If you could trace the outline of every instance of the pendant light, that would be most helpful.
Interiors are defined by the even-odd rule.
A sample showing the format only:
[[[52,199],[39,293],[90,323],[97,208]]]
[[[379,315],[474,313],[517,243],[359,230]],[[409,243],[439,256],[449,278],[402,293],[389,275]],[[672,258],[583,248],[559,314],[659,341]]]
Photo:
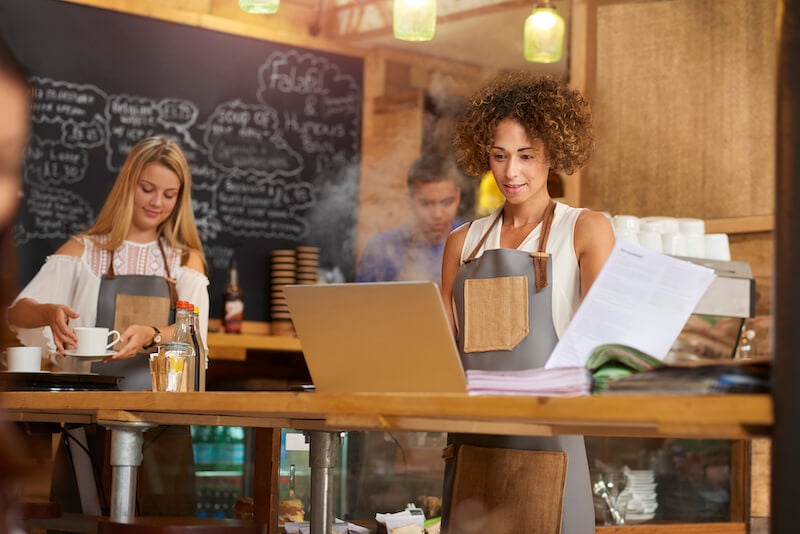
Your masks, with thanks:
[[[239,7],[245,12],[253,14],[273,14],[277,12],[280,4],[280,0],[238,0]]]
[[[561,59],[563,51],[565,28],[564,20],[553,6],[549,0],[544,0],[536,4],[524,24],[524,55],[526,60],[538,63],[555,63]]]
[[[393,15],[393,29],[394,37],[400,40],[411,41],[428,41],[434,38],[437,12],[436,0],[394,0]]]

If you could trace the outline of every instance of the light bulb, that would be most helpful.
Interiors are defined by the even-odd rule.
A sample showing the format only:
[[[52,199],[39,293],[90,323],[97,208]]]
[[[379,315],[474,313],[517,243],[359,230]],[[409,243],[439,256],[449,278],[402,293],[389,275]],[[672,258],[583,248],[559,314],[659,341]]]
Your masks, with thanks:
[[[393,17],[393,32],[395,38],[408,41],[429,41],[435,36],[437,7],[436,0],[394,0]]]
[[[279,8],[280,0],[238,0],[239,7],[245,12],[253,14],[273,14],[277,12]]]
[[[564,20],[553,7],[547,6],[543,7],[535,7],[530,15],[526,20],[524,26],[524,53],[526,60],[539,63],[553,63],[558,61],[562,58],[565,28]]]

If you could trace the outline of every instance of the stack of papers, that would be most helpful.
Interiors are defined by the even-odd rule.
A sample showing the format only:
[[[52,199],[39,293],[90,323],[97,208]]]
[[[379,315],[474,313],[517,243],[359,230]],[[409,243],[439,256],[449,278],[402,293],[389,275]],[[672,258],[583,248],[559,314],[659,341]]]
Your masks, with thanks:
[[[661,360],[665,358],[678,335],[715,277],[713,269],[652,251],[623,240],[618,240],[612,252],[546,363],[546,368],[584,366],[593,350],[600,345],[615,344],[628,346]]]
[[[526,395],[549,396],[577,396],[590,394],[592,381],[590,372],[584,367],[561,367],[549,369],[542,368],[517,371],[502,371],[468,370],[467,374],[468,390],[470,395]]]
[[[705,362],[684,366],[664,366],[616,380],[609,381],[605,387],[605,393],[658,394],[703,394],[726,393],[766,393],[770,391],[771,361],[767,359],[759,360],[741,360]]]

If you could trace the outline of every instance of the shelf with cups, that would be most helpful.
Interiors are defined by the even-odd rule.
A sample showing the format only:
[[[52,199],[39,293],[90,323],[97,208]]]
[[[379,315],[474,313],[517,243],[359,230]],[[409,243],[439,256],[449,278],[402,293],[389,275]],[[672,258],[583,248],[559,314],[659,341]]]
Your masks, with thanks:
[[[211,360],[223,360],[244,361],[248,350],[283,352],[292,352],[301,353],[300,341],[294,336],[284,336],[270,335],[270,323],[243,321],[241,334],[227,334],[223,332],[218,319],[210,319],[209,324],[209,330],[207,342],[209,349],[209,356]]]

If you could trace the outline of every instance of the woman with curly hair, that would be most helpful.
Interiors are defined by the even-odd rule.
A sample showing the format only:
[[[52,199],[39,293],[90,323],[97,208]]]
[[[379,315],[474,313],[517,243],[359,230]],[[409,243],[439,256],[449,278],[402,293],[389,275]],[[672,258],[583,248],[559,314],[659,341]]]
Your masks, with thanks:
[[[459,118],[454,143],[458,162],[467,173],[478,177],[490,169],[506,202],[492,214],[453,230],[446,243],[443,260],[442,293],[465,369],[518,370],[543,367],[582,299],[597,276],[615,244],[611,225],[602,214],[553,202],[546,187],[549,170],[571,174],[586,162],[594,145],[589,105],[580,94],[551,78],[520,72],[502,75],[472,96]],[[583,436],[530,437],[463,435],[450,435],[451,453],[461,444],[512,449],[566,451],[568,458],[562,531],[568,534],[594,532],[594,512]],[[455,470],[455,452],[446,465],[444,506],[448,506]],[[458,522],[458,510],[443,510],[443,526],[453,532],[466,531]]]

